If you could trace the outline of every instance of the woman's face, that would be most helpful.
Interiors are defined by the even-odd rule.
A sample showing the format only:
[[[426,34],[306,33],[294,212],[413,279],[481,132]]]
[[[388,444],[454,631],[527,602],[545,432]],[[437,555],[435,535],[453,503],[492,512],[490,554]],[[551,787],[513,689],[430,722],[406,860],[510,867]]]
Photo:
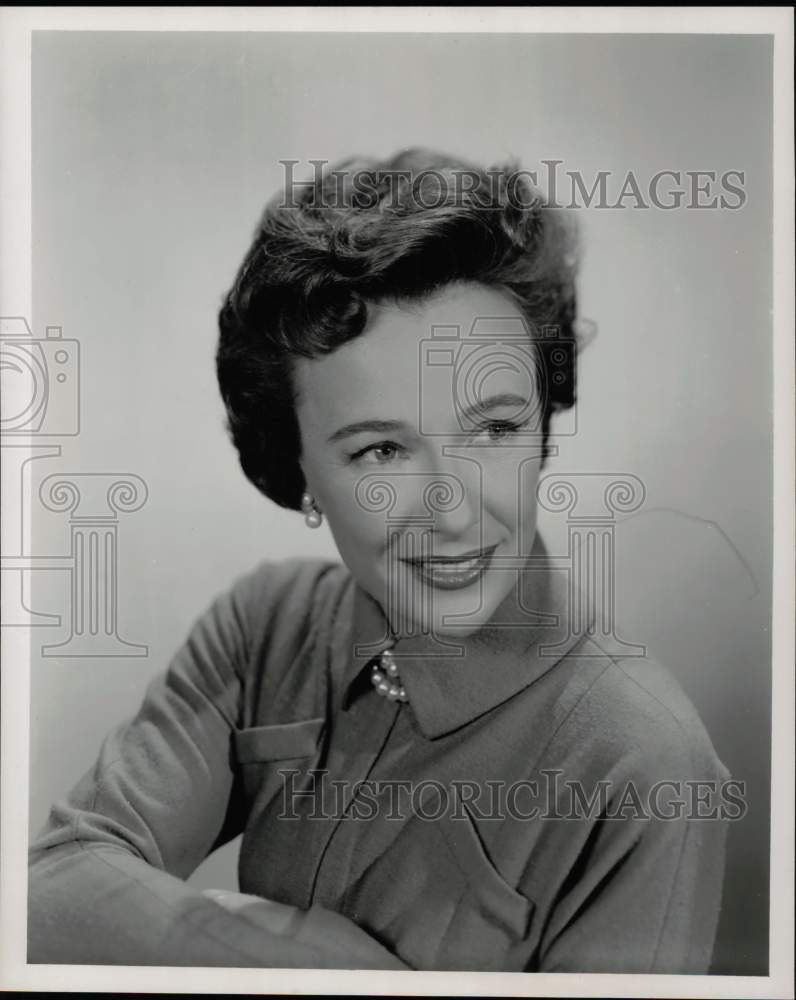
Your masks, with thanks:
[[[370,308],[370,319],[363,335],[322,358],[297,360],[294,375],[302,450],[301,464],[309,490],[328,522],[341,556],[361,586],[382,606],[395,633],[464,636],[483,626],[517,583],[519,568],[532,547],[536,525],[536,489],[541,461],[541,409],[536,353],[519,310],[507,293],[475,284],[457,284],[411,304],[386,303]]]

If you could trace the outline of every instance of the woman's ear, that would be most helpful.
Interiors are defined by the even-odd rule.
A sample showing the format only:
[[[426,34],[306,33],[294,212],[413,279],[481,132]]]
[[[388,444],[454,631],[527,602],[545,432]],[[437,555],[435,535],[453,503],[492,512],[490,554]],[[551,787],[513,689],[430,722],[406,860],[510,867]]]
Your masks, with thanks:
[[[310,479],[307,474],[304,463],[300,457],[298,463],[303,477],[302,496],[302,502],[308,495],[312,500],[312,504],[313,508],[320,513],[321,512],[317,502],[317,498]]]
[[[312,490],[310,482],[304,462],[300,455],[298,462],[303,481],[302,492],[312,492]]]

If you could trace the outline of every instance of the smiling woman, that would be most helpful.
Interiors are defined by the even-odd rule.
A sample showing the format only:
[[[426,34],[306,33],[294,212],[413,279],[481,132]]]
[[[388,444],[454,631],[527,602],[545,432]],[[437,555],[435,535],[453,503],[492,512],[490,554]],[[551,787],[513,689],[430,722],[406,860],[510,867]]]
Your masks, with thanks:
[[[668,671],[646,658],[614,660],[596,641],[587,602],[548,557],[537,527],[537,489],[554,417],[574,405],[578,335],[574,288],[577,257],[571,224],[511,167],[483,169],[425,150],[411,150],[386,161],[347,162],[296,195],[288,190],[268,206],[220,315],[218,378],[243,471],[267,498],[303,513],[310,528],[327,519],[343,564],[299,560],[259,564],[203,614],[164,675],[154,680],[136,717],[109,735],[96,766],[53,811],[31,854],[29,959],[40,962],[592,972],[704,972],[708,968],[721,894],[725,822],[684,808],[683,790],[695,781],[719,802],[726,772],[693,708]],[[183,881],[213,848],[242,833],[239,893],[197,892]]]
[[[366,335],[319,359],[299,359],[295,366],[296,410],[302,437],[301,466],[307,488],[328,520],[342,558],[358,580],[400,627],[464,634],[485,624],[516,581],[514,566],[498,571],[504,559],[527,554],[535,533],[535,494],[542,453],[537,415],[540,411],[531,338],[512,346],[512,363],[484,372],[480,386],[486,395],[467,406],[449,382],[448,392],[423,392],[422,351],[431,330],[465,330],[458,347],[471,348],[469,333],[480,317],[503,317],[523,322],[518,308],[506,293],[473,283],[452,284],[416,303],[380,303],[373,311]],[[371,488],[382,482],[394,492],[388,523],[406,522],[405,530],[387,533],[383,510],[361,502],[356,487],[364,482]],[[419,492],[436,486],[442,494],[433,514],[433,525],[408,527],[424,506]],[[431,621],[425,620],[429,605],[423,594],[431,586]],[[490,352],[479,361],[491,362]]]

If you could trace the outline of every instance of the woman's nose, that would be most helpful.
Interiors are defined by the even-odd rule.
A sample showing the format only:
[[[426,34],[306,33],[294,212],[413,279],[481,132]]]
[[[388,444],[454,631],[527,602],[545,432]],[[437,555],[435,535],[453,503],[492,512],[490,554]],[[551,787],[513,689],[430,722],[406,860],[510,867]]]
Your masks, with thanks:
[[[443,454],[437,460],[429,462],[423,470],[417,469],[407,472],[370,472],[357,483],[356,499],[362,510],[370,515],[383,518],[389,532],[400,526],[403,531],[412,527],[424,532],[431,531],[453,538],[476,533],[482,517],[482,480],[480,466],[472,461],[459,459]]]
[[[423,500],[433,521],[433,528],[442,535],[456,537],[472,532],[480,521],[481,499],[481,483],[480,470],[472,461],[459,459],[449,455],[442,455],[435,464],[434,471],[429,474]]]

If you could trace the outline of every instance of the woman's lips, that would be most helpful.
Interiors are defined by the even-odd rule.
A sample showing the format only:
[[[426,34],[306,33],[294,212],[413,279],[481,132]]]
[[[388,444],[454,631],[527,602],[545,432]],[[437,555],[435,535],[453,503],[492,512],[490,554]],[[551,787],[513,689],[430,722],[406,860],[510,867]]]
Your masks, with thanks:
[[[487,569],[497,544],[484,549],[458,556],[446,557],[439,556],[404,560],[422,579],[436,588],[452,590],[463,588],[472,585],[482,574]]]

